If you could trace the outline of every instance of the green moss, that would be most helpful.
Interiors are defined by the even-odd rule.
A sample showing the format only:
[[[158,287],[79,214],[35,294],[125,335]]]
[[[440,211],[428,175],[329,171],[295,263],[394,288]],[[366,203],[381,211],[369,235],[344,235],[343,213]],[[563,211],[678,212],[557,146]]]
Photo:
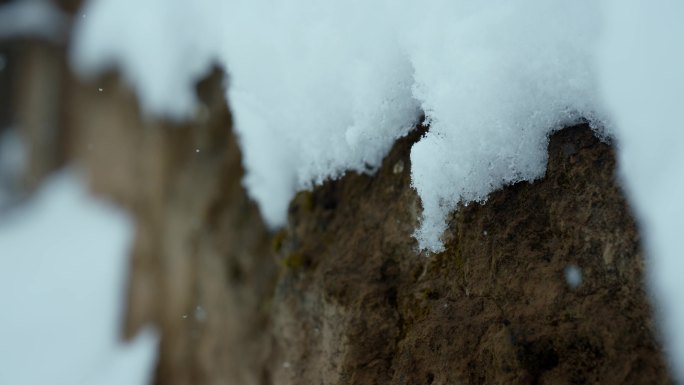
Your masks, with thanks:
[[[456,269],[456,270],[459,274],[463,274],[465,262],[459,247],[455,247],[454,249],[453,256],[454,265]]]
[[[422,292],[422,298],[425,300],[436,300],[440,298],[440,294],[436,291],[431,289],[423,289]]]
[[[305,259],[301,253],[297,252],[293,252],[284,258],[280,261],[281,265],[287,268],[294,269],[302,267],[304,265]]]
[[[313,193],[310,191],[301,191],[295,195],[294,200],[304,213],[308,213],[313,211],[314,205]]]
[[[466,287],[468,283],[467,280],[466,266],[466,261],[461,251],[460,243],[455,246],[452,253],[452,257],[453,265],[455,269],[457,277],[461,280],[460,284]]]
[[[282,229],[276,233],[272,238],[271,243],[271,247],[273,251],[273,252],[278,253],[282,248],[283,242],[287,235],[287,231],[284,229]]]
[[[424,319],[429,315],[429,309],[427,306],[423,306],[419,301],[413,301],[404,304],[401,308],[401,312],[405,318],[405,322],[411,323],[415,323],[419,322]]]

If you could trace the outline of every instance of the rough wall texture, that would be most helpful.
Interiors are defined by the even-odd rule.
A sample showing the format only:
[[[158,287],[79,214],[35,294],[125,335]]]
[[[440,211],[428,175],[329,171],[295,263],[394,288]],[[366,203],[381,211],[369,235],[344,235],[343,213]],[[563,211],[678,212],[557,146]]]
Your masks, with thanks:
[[[549,147],[549,165],[546,177],[534,183],[520,183],[493,194],[487,203],[464,206],[451,217],[445,253],[429,256],[419,255],[411,237],[421,205],[409,183],[410,146],[421,134],[417,132],[398,142],[375,177],[352,174],[297,196],[291,203],[288,227],[269,235],[241,186],[240,152],[230,131],[230,116],[223,98],[220,76],[214,75],[199,86],[203,105],[194,121],[180,126],[141,117],[134,96],[113,76],[85,85],[64,71],[63,56],[57,49],[30,45],[59,63],[60,82],[44,83],[54,97],[43,105],[59,107],[55,120],[17,118],[25,133],[39,132],[48,123],[58,125],[58,138],[26,135],[35,148],[51,143],[49,160],[42,151],[34,150],[31,159],[45,171],[69,158],[88,171],[94,191],[119,203],[134,215],[139,230],[132,251],[127,335],[146,323],[157,324],[163,336],[156,383],[171,384],[667,384],[669,380],[654,333],[649,306],[642,285],[642,257],[633,220],[614,179],[614,156],[611,147],[598,141],[585,126],[568,128],[553,135]],[[573,290],[562,275],[570,264],[582,269],[583,282]],[[37,107],[24,104],[33,98],[15,98],[28,112]],[[24,49],[17,60],[33,60]]]
[[[492,194],[487,203],[464,206],[450,219],[446,252],[428,257],[416,255],[411,233],[415,225],[417,198],[409,186],[409,148],[417,133],[399,142],[375,177],[349,175],[338,182],[331,182],[310,193],[301,193],[291,207],[290,222],[278,254],[285,271],[277,284],[272,317],[278,355],[270,365],[277,383],[341,384],[585,384],[668,383],[650,319],[650,311],[642,286],[642,263],[635,226],[614,179],[614,156],[611,147],[597,140],[586,125],[564,129],[551,137],[547,177],[534,183],[519,183]],[[581,284],[573,290],[563,276],[568,266],[579,266],[584,276]]]

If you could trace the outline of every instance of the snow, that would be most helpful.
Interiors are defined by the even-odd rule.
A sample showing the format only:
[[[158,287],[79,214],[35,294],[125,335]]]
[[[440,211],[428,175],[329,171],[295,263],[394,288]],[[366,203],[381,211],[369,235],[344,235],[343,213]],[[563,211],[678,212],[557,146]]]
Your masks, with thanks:
[[[670,351],[671,365],[680,379],[684,379],[684,308],[681,298],[684,293],[684,258],[681,241],[684,228],[684,152],[681,147],[684,140],[681,112],[684,108],[684,51],[682,47],[684,28],[681,18],[684,13],[684,3],[676,0],[662,0],[657,5],[633,0],[612,0],[605,4],[605,24],[600,59],[601,80],[604,96],[614,116],[618,141],[620,173],[623,183],[636,214],[645,242],[650,287],[657,300],[665,335],[663,339]]]
[[[127,266],[127,253],[133,230],[129,219],[120,211],[88,196],[83,181],[73,172],[61,172],[46,183],[31,201],[0,218],[0,304],[3,314],[0,324],[0,363],[0,384],[148,384],[156,360],[157,336],[153,330],[143,330],[132,342],[124,343],[119,340]]]
[[[212,55],[207,46],[213,33],[203,17],[210,17],[210,13],[204,12],[201,17],[196,17],[198,12],[207,1],[161,0],[122,0],[108,1],[88,1],[81,12],[83,17],[76,19],[73,36],[75,40],[72,65],[82,76],[91,77],[116,67],[120,68],[126,80],[139,93],[142,110],[151,115],[164,115],[174,119],[188,118],[192,116],[196,107],[195,84],[211,65]]]
[[[376,167],[384,154],[395,139],[408,131],[419,115],[418,103],[410,100],[410,83],[411,69],[395,42],[390,43],[386,31],[372,31],[377,13],[377,2],[355,3],[355,8],[339,4],[319,4],[301,12],[308,3],[301,1],[296,7],[285,4],[268,8],[263,0],[257,7],[235,2],[238,17],[228,21],[234,31],[243,31],[243,38],[228,43],[225,53],[230,79],[229,98],[242,146],[246,171],[245,185],[259,204],[268,223],[274,226],[284,224],[287,206],[296,189],[311,188],[312,182],[321,182],[329,177],[341,176],[346,169],[362,171]],[[391,117],[406,113],[405,118],[376,127],[384,116]],[[394,70],[386,76],[381,72],[388,67]],[[388,114],[384,110],[393,107],[399,110]],[[377,140],[363,138],[372,134]]]
[[[12,128],[6,128],[0,131],[0,216],[3,210],[19,198],[21,188],[20,184],[20,180],[26,168],[26,159],[25,148],[21,139],[17,131]]]
[[[395,33],[377,21],[388,9],[379,1],[329,2],[317,5],[304,0],[293,6],[289,3],[271,4],[267,1],[235,2],[233,16],[227,21],[232,31],[225,34],[232,36],[241,33],[240,39],[228,39],[222,54],[230,75],[229,98],[242,148],[246,171],[245,186],[259,204],[268,223],[274,226],[285,224],[288,202],[297,190],[306,189],[329,178],[339,177],[347,171],[370,172],[376,169],[396,139],[406,134],[415,126],[421,114],[418,102],[411,97],[412,69]],[[238,7],[251,9],[246,15],[238,12]]]
[[[591,43],[598,25],[597,6],[594,1],[527,0],[516,2],[436,1],[429,4],[398,4],[379,0],[321,4],[307,0],[284,3],[267,0],[205,1],[201,2],[149,0],[135,3],[131,1],[92,0],[83,11],[88,17],[77,21],[73,62],[79,72],[93,74],[117,64],[139,93],[144,111],[178,118],[189,115],[196,106],[192,85],[211,63],[221,63],[229,75],[228,98],[241,145],[246,173],[244,184],[270,226],[284,225],[289,201],[296,192],[350,171],[374,172],[396,139],[407,134],[425,112],[431,131],[413,148],[411,174],[424,208],[422,224],[416,233],[420,248],[439,252],[446,216],[459,202],[482,201],[493,190],[509,183],[538,178],[544,173],[548,131],[584,118],[593,119],[601,114],[591,64]]]
[[[412,13],[422,15],[406,33],[410,37],[409,52],[415,71],[414,95],[419,99],[430,122],[430,131],[411,149],[412,181],[423,203],[423,222],[416,235],[421,247],[436,251],[442,251],[441,235],[445,229],[446,217],[459,203],[484,202],[490,192],[517,181],[534,180],[544,175],[546,167],[548,136],[550,131],[577,122],[582,118],[594,121],[601,111],[600,103],[595,96],[597,88],[592,66],[594,40],[599,22],[596,2],[592,1],[538,1],[476,3],[443,1],[420,13],[421,3]]]
[[[66,34],[67,26],[67,20],[65,15],[55,7],[52,1],[44,0],[24,0],[22,1],[16,1],[0,6],[0,38],[32,37],[36,37],[56,42],[60,42]]]

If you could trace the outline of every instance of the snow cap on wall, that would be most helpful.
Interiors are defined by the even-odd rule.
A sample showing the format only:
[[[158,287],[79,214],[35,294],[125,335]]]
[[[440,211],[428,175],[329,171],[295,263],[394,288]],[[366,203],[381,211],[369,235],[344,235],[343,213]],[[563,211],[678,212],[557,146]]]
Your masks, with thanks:
[[[420,102],[430,123],[430,130],[424,138],[414,145],[411,153],[413,186],[417,189],[423,205],[423,223],[415,234],[421,246],[434,251],[442,250],[440,238],[445,228],[446,216],[461,203],[485,201],[489,193],[506,185],[520,181],[531,181],[543,176],[546,168],[548,136],[551,131],[587,119],[593,124],[601,115],[601,106],[596,97],[596,81],[592,66],[593,42],[596,38],[599,19],[596,2],[578,1],[574,2],[533,0],[513,2],[503,1],[486,3],[441,1],[437,6],[417,7],[412,13],[421,15],[405,33],[408,41],[406,45],[415,71],[413,93]]]
[[[396,140],[411,131],[424,111],[431,130],[412,150],[412,181],[425,207],[421,226],[416,233],[420,248],[439,252],[447,214],[460,202],[481,201],[495,189],[512,182],[539,178],[545,170],[545,148],[549,131],[584,118],[593,119],[599,109],[591,64],[592,40],[597,32],[597,6],[594,1],[522,0],[517,2],[435,1],[425,4],[367,1],[336,2],[248,0],[190,2],[151,0],[127,5],[127,1],[92,0],[86,8],[75,37],[74,63],[77,69],[87,74],[117,63],[138,90],[144,108],[153,113],[186,114],[193,107],[192,83],[212,59],[223,63],[229,75],[228,96],[247,169],[244,183],[270,226],[284,225],[289,201],[296,192],[350,171],[373,172]]]

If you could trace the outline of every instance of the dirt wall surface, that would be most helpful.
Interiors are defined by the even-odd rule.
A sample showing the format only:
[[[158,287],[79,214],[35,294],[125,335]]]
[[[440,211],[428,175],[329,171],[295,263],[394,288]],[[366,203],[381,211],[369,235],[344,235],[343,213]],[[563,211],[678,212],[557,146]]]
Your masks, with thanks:
[[[192,122],[173,124],[141,116],[134,96],[114,75],[86,84],[64,71],[63,51],[32,44],[32,50],[18,49],[12,64],[49,55],[61,66],[59,82],[42,82],[49,92],[57,112],[57,139],[41,137],[39,119],[17,118],[30,143],[52,144],[48,159],[43,152],[32,152],[36,179],[68,158],[88,172],[94,192],[127,208],[136,220],[137,234],[132,253],[126,335],[132,335],[144,324],[155,323],[163,335],[156,384],[671,384],[656,338],[650,308],[643,287],[643,258],[635,225],[614,177],[615,162],[612,147],[597,140],[586,126],[569,127],[551,136],[547,175],[534,183],[519,183],[492,194],[488,202],[460,208],[450,219],[445,252],[429,256],[418,253],[412,236],[421,206],[410,184],[410,147],[421,135],[419,130],[397,142],[375,176],[352,174],[296,196],[290,206],[288,227],[269,234],[241,186],[240,156],[222,90],[222,77],[216,73],[198,86],[202,104]],[[573,289],[564,275],[574,267],[581,271],[581,283]],[[23,92],[40,92],[40,83],[34,88],[16,86]],[[21,67],[40,72],[41,65]],[[35,99],[22,96],[17,103]]]
[[[549,162],[546,177],[534,183],[519,183],[492,194],[486,204],[472,204],[459,210],[451,217],[445,252],[428,257],[416,255],[411,233],[416,223],[417,200],[409,185],[409,148],[417,133],[397,144],[375,177],[351,175],[316,189],[313,193],[301,193],[291,207],[290,223],[279,256],[286,269],[277,286],[272,316],[279,354],[271,367],[279,383],[368,384],[582,384],[669,383],[650,318],[650,309],[642,287],[643,261],[634,224],[614,177],[615,160],[612,148],[596,139],[588,127],[578,125],[553,134],[549,147]],[[565,278],[567,268],[581,269],[582,281],[574,290]]]

